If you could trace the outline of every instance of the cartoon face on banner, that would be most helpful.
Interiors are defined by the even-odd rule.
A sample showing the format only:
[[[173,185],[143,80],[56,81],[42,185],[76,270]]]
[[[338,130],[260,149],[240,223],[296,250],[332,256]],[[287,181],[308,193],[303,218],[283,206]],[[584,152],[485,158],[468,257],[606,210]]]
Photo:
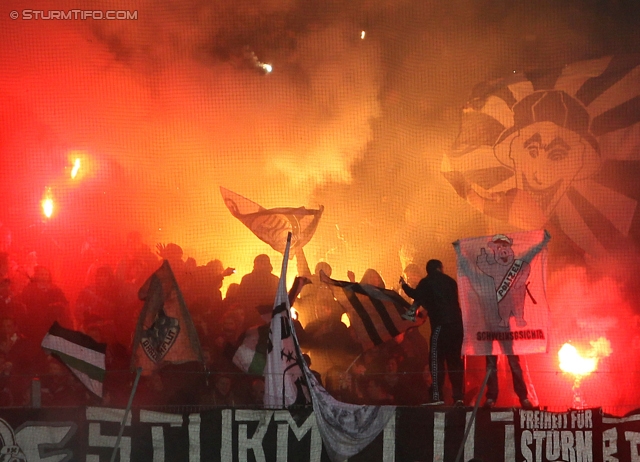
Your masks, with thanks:
[[[600,165],[600,159],[597,142],[589,131],[590,117],[582,105],[563,91],[539,91],[531,94],[515,104],[513,108],[514,124],[503,132],[494,146],[494,152],[499,161],[514,172],[516,189],[527,193],[535,200],[536,204],[546,217],[552,214],[558,202],[566,193],[575,180],[588,178],[596,172]]]
[[[519,188],[537,194],[543,193],[553,188],[565,190],[573,181],[582,169],[584,163],[585,147],[578,135],[551,122],[539,122],[522,129],[510,145],[509,157],[512,162],[516,175],[516,179],[520,184]]]
[[[616,166],[616,162],[633,162],[637,166],[640,142],[640,102],[640,60],[636,57],[617,57],[577,63],[556,71],[525,76],[521,75],[480,85],[463,111],[460,131],[454,147],[443,159],[442,173],[462,197],[486,214],[522,229],[542,228],[552,221],[580,248],[592,256],[602,255],[627,240],[637,205],[637,198],[628,197],[616,189],[621,185],[606,166]]]

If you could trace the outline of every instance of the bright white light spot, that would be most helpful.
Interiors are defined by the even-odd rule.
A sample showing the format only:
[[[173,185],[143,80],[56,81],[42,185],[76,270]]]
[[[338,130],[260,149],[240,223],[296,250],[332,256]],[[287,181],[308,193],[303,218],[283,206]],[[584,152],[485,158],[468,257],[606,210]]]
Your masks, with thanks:
[[[341,318],[341,322],[347,326],[348,327],[350,327],[350,319],[347,313],[343,313]]]
[[[53,212],[54,207],[53,200],[51,199],[45,199],[42,204],[44,213],[47,218],[50,218]]]
[[[583,358],[579,353],[575,347],[568,343],[565,343],[558,352],[558,356],[560,361],[560,369],[564,371],[575,375],[582,376],[588,375],[592,372],[596,370],[598,359],[596,358]]]
[[[76,178],[77,175],[80,168],[81,163],[81,159],[80,158],[76,158],[74,162],[74,165],[71,171],[71,177],[72,179]]]
[[[366,33],[367,32],[363,30],[362,32],[361,30],[361,34],[360,38],[363,39],[365,38]]]
[[[41,203],[42,209],[44,214],[48,219],[52,216],[54,209],[54,203],[52,198],[50,189],[48,188],[46,189],[45,195]]]
[[[298,318],[298,312],[295,308],[291,307],[290,310],[291,314],[291,318],[294,320],[297,320]]]
[[[559,351],[558,355],[560,362],[559,366],[562,371],[570,373],[574,375],[578,378],[588,375],[597,369],[599,360],[612,354],[611,342],[603,336],[596,340],[589,342],[591,347],[587,352],[580,354],[575,347],[568,343],[564,344]]]
[[[273,67],[269,64],[263,63],[259,65],[264,69],[266,73],[271,73],[273,69]]]

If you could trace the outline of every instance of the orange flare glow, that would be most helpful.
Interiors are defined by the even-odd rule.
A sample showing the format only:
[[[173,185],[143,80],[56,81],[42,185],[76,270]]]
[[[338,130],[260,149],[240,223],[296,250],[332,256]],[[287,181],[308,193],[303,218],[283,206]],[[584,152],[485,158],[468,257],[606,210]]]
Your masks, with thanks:
[[[583,358],[579,353],[576,348],[568,343],[565,343],[558,352],[558,356],[560,360],[560,370],[576,375],[585,376],[596,370],[597,364],[597,358]]]
[[[597,369],[599,359],[609,356],[612,352],[610,343],[605,337],[600,337],[598,340],[590,342],[591,348],[584,358],[572,344],[565,343],[558,352],[558,356],[560,361],[559,366],[562,371],[581,377],[589,375]]]
[[[81,150],[70,150],[67,154],[67,159],[69,164],[65,169],[68,173],[71,180],[79,181],[92,176],[92,172],[94,172],[97,166],[95,162],[91,157],[87,151]]]
[[[80,169],[81,162],[80,158],[76,158],[74,161],[74,163],[73,167],[71,171],[71,178],[74,179],[75,179]]]
[[[51,195],[51,191],[48,187],[45,193],[45,195],[41,203],[44,215],[48,218],[52,216],[54,209],[54,204],[53,199]]]

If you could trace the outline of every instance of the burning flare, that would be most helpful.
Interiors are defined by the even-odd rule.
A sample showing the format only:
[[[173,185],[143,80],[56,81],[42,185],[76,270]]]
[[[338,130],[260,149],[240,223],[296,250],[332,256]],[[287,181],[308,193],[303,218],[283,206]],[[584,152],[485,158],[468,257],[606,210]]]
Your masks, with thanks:
[[[558,355],[560,362],[559,366],[562,371],[581,376],[585,376],[596,370],[598,361],[597,358],[583,358],[579,353],[575,347],[568,343],[565,343],[559,351]]]
[[[45,194],[41,203],[44,215],[48,218],[52,216],[54,209],[54,204],[53,199],[51,193],[51,189],[47,188],[45,192]]]
[[[79,157],[74,160],[74,164],[72,169],[71,172],[71,178],[74,179],[75,179],[80,169],[81,164],[81,160]]]
[[[573,407],[578,409],[585,408],[587,405],[583,399],[580,389],[581,380],[593,372],[597,369],[599,359],[609,356],[612,352],[611,345],[608,339],[601,337],[595,341],[590,341],[591,348],[584,358],[572,344],[565,343],[558,352],[559,362],[559,367],[563,371],[573,375],[574,379],[572,388],[573,394]]]
[[[591,348],[584,358],[573,345],[566,343],[562,346],[558,353],[560,362],[559,366],[562,371],[581,377],[586,376],[595,371],[597,367],[599,359],[611,355],[611,346],[609,340],[601,336],[597,341],[590,341]]]

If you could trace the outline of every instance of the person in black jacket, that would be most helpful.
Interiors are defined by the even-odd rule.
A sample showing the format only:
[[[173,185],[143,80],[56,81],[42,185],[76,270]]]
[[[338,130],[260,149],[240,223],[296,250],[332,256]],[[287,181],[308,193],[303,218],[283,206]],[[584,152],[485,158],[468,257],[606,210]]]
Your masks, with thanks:
[[[416,288],[412,288],[401,278],[400,283],[405,293],[414,300],[412,308],[408,314],[408,318],[415,317],[415,311],[422,306],[427,312],[431,326],[430,353],[429,357],[432,380],[431,392],[432,396],[432,404],[444,404],[442,393],[445,376],[445,362],[453,390],[453,399],[456,406],[464,406],[464,366],[461,354],[464,333],[461,310],[458,297],[458,288],[455,280],[443,272],[443,263],[438,260],[429,260],[426,266],[427,276],[420,280]]]

